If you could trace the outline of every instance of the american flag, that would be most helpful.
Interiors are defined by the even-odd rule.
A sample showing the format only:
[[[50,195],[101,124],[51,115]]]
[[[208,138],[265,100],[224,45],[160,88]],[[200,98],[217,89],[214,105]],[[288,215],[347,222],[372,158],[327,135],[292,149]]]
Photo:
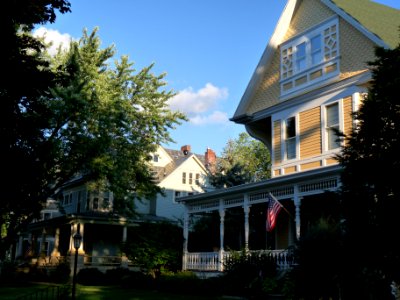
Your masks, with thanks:
[[[280,203],[275,197],[270,194],[267,212],[266,228],[267,232],[271,232],[274,228],[276,224],[276,220],[279,213],[283,206]]]

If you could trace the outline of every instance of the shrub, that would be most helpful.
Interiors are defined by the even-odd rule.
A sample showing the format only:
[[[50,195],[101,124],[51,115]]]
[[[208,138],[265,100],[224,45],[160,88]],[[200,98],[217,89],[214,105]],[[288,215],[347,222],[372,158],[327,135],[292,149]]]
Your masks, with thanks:
[[[144,274],[143,272],[135,271],[129,271],[126,275],[122,276],[121,280],[120,281],[122,287],[125,288],[146,289],[152,289],[154,286],[154,280],[152,276],[148,274]]]
[[[225,264],[225,271],[223,278],[224,293],[244,296],[248,297],[261,296],[275,291],[278,287],[276,276],[277,276],[277,266],[272,254],[268,253],[262,254],[255,254],[243,252],[239,254],[233,254],[229,260]]]
[[[71,272],[70,264],[67,262],[61,262],[54,269],[50,271],[49,278],[52,282],[59,283],[65,283],[69,281]]]
[[[77,275],[77,279],[76,279],[79,284],[86,285],[105,285],[106,283],[106,275],[98,269],[96,268],[84,268],[79,271]]]

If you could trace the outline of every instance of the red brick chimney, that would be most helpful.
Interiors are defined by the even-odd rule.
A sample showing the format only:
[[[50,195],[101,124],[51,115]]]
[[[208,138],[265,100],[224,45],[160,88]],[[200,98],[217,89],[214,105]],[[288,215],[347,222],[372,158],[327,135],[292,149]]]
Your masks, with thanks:
[[[208,170],[212,173],[214,173],[216,170],[216,155],[214,151],[212,149],[208,148],[207,149],[205,153],[205,165]]]
[[[185,145],[181,147],[181,151],[182,151],[184,155],[188,155],[189,153],[190,151],[191,153],[191,146],[189,145]]]

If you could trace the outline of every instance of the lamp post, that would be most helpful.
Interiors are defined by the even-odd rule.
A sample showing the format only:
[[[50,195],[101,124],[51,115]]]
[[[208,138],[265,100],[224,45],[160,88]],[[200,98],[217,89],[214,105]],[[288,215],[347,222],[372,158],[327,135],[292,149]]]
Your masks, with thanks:
[[[73,239],[74,246],[75,250],[75,256],[74,263],[73,276],[72,295],[72,299],[76,299],[75,295],[76,293],[76,276],[77,268],[78,254],[78,250],[80,247],[82,239],[82,237],[80,233],[80,225],[78,222],[77,227],[77,232],[74,234]]]

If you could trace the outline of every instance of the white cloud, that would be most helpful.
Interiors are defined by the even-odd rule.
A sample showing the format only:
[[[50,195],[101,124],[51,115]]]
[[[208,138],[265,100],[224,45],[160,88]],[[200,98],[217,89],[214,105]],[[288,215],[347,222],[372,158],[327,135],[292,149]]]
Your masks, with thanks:
[[[221,100],[225,100],[228,96],[228,90],[225,88],[220,88],[215,86],[211,83],[207,83],[204,87],[196,91],[195,91],[190,87],[181,91],[169,101],[169,105],[172,110],[180,111],[186,114],[190,122],[194,125],[217,124],[223,124],[228,123],[229,119],[228,118],[227,113],[217,110],[218,105]]]
[[[58,30],[48,29],[44,27],[40,27],[33,32],[33,35],[37,37],[44,37],[44,39],[46,43],[50,43],[51,41],[52,45],[49,47],[48,52],[52,55],[54,55],[57,51],[58,47],[61,45],[62,49],[68,49],[70,43],[72,39],[72,37],[68,34],[61,34]]]
[[[205,86],[197,91],[193,91],[191,87],[185,89],[179,92],[177,95],[170,99],[169,103],[171,110],[178,110],[189,115],[197,114],[206,112],[213,108],[217,106],[218,101],[226,99],[228,96],[228,92],[226,88],[221,88],[217,87],[210,83],[207,83]]]
[[[215,111],[208,115],[204,116],[200,115],[198,115],[189,118],[190,122],[195,125],[214,124],[224,124],[229,122],[229,117],[228,119],[227,113],[219,111]]]

